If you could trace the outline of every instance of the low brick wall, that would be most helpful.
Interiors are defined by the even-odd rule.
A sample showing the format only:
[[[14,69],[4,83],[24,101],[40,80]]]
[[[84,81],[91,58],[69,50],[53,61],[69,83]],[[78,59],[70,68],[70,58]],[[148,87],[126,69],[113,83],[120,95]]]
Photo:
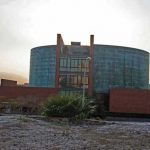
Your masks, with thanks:
[[[4,79],[1,79],[1,86],[17,86],[17,81]]]
[[[44,99],[51,95],[53,95],[57,94],[58,90],[55,88],[45,88],[29,87],[20,87],[18,86],[10,87],[9,86],[5,87],[7,86],[3,87],[1,85],[0,90],[0,102],[3,101],[10,99],[12,99],[20,97],[28,97],[26,96],[34,97],[38,97],[40,99]]]
[[[110,92],[109,110],[110,112],[121,113],[126,113],[143,114],[150,114],[150,90],[131,89],[112,89]]]

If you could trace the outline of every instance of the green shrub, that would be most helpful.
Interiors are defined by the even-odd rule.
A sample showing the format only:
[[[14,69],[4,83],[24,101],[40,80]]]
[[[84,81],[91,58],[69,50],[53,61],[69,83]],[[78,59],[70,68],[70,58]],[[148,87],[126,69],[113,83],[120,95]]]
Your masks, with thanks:
[[[31,121],[31,119],[24,116],[20,116],[20,117],[16,119],[23,123],[24,121],[24,123],[27,122]]]
[[[43,107],[43,115],[48,116],[60,117],[64,117],[80,119],[87,118],[94,114],[96,107],[93,100],[86,98],[85,97],[84,105],[82,105],[82,97],[79,95],[55,95],[57,96],[52,96],[48,98],[48,99],[45,103]]]

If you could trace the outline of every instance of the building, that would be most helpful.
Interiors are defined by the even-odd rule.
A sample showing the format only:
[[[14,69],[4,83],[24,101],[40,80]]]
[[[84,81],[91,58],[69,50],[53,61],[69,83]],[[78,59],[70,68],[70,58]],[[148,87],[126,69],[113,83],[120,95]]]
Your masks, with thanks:
[[[91,96],[95,93],[109,93],[109,89],[117,88],[148,89],[149,79],[149,53],[140,49],[118,46],[102,45],[98,44],[94,44],[94,35],[90,35],[90,44],[85,46],[78,42],[71,42],[71,45],[65,45],[63,41],[62,37],[59,33],[57,36],[57,44],[55,45],[42,46],[34,48],[31,51],[30,71],[29,84],[30,87],[41,87],[56,88],[63,92],[80,92],[85,88],[89,96]]]
[[[17,86],[17,81],[5,79],[1,79],[1,86]]]
[[[45,101],[46,101],[49,96],[58,94],[58,92],[67,93],[81,93],[85,91],[89,96],[96,96],[96,102],[98,107],[97,111],[102,115],[106,112],[112,114],[122,115],[150,117],[150,101],[149,78],[149,53],[145,51],[138,49],[126,47],[95,44],[94,43],[94,37],[92,34],[90,37],[90,45],[83,45],[79,42],[71,42],[71,45],[65,45],[63,41],[62,37],[59,33],[57,36],[57,41],[56,45],[41,46],[32,49],[31,51],[30,72],[29,85],[19,86],[17,85],[17,81],[2,79],[0,89],[0,104],[16,102],[16,101],[21,104],[28,104],[32,101],[37,108]]]

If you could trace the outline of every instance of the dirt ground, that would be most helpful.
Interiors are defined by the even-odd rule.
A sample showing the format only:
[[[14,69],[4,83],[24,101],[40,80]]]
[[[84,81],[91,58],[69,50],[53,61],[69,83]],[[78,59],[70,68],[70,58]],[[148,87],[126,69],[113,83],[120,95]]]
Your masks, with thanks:
[[[67,120],[61,120],[59,119],[48,121],[41,120],[36,118],[18,115],[2,115],[0,118],[0,150],[78,150],[82,149],[95,150],[150,150],[150,122],[136,122],[114,121],[97,121],[85,122],[79,125],[69,124]]]

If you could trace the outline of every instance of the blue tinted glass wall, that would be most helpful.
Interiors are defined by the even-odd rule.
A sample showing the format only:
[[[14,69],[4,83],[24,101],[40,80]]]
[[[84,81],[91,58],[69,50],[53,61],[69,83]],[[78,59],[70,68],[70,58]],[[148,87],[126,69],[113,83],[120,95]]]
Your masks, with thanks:
[[[34,48],[31,50],[30,67],[30,72],[29,85],[32,87],[55,87],[55,82],[56,64],[56,47],[55,45],[53,46],[45,46]]]
[[[94,48],[94,90],[97,92],[108,93],[109,89],[118,87],[121,88],[136,88],[145,89],[148,87],[149,79],[149,54],[148,52],[132,48],[122,47],[113,46],[101,45],[95,45]]]

